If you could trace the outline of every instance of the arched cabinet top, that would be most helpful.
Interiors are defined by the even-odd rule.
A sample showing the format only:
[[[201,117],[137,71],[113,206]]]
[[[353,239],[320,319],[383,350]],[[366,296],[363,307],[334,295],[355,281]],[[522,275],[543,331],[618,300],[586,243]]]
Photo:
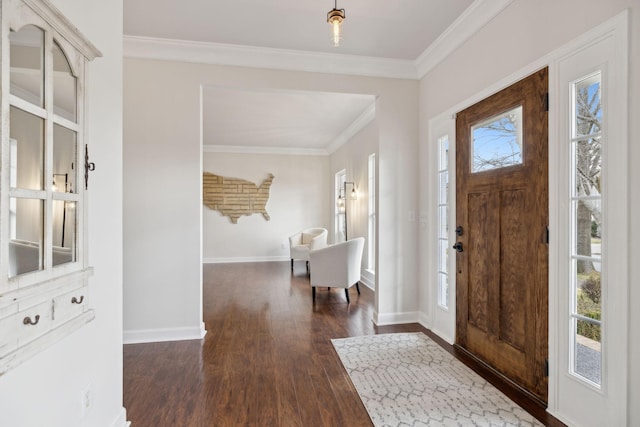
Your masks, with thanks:
[[[2,0],[3,15],[3,25],[7,24],[11,27],[17,29],[25,25],[30,24],[37,26],[44,29],[50,28],[55,32],[54,36],[61,46],[63,45],[62,40],[68,43],[83,56],[90,61],[103,54],[83,35],[79,31],[49,0]],[[34,22],[34,17],[37,17],[39,22]]]

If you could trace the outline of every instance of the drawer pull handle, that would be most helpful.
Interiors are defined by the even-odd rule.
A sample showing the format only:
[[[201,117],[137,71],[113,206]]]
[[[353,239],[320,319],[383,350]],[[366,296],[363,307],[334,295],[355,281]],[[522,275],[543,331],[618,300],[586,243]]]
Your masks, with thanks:
[[[36,325],[38,324],[40,319],[40,315],[36,315],[35,317],[35,321],[34,321],[29,317],[28,316],[24,318],[23,323],[25,325]]]
[[[78,298],[74,296],[71,300],[71,303],[74,304],[82,304],[84,299],[84,296],[82,295],[79,300]]]

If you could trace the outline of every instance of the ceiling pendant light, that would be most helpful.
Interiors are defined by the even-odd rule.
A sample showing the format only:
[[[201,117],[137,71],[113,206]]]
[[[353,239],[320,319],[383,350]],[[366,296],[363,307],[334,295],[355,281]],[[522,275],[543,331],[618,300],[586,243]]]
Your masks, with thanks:
[[[345,9],[337,9],[337,0],[335,0],[334,8],[328,12],[327,17],[327,21],[331,27],[331,40],[334,47],[338,47],[342,39],[341,25],[345,17]]]

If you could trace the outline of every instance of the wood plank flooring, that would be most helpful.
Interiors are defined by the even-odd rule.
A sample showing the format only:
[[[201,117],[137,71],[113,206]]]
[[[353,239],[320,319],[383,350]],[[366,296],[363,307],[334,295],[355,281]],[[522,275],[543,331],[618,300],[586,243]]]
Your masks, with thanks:
[[[331,345],[330,339],[370,334],[422,331],[437,340],[453,355],[456,351],[418,324],[377,327],[372,323],[374,292],[361,284],[361,295],[357,295],[355,288],[350,289],[351,304],[347,305],[343,289],[317,289],[316,303],[312,303],[311,292],[304,262],[296,262],[293,275],[288,262],[232,264],[209,264],[204,266],[203,310],[207,333],[203,340],[124,345],[124,405],[133,427],[284,426],[372,426],[368,415]],[[490,381],[544,423],[554,426],[563,425],[545,413],[544,408],[520,393],[504,381],[487,371]],[[482,371],[483,367],[467,359],[474,369]]]

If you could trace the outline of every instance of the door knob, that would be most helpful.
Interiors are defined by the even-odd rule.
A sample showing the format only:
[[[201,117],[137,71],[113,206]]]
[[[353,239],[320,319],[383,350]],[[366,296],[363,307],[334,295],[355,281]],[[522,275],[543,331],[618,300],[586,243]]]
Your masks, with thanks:
[[[463,246],[461,242],[457,242],[453,245],[453,249],[457,250],[455,251],[458,252],[463,252]]]

